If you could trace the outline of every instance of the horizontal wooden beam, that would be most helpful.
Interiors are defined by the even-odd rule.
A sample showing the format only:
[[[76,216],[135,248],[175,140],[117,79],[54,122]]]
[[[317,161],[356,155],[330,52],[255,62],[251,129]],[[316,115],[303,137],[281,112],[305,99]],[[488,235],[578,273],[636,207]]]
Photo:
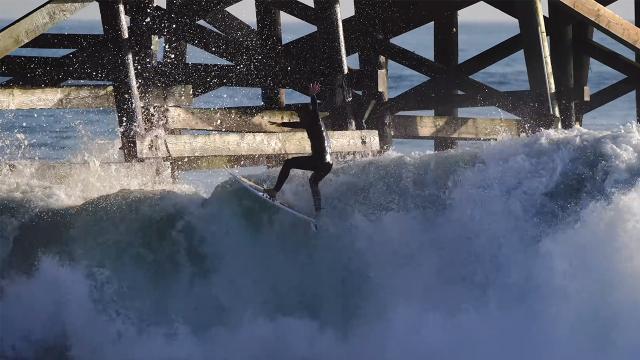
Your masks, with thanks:
[[[33,48],[56,49],[77,49],[91,45],[97,45],[103,41],[103,35],[95,34],[75,34],[53,33],[43,33],[22,46],[21,48]]]
[[[157,184],[169,184],[172,182],[170,163],[150,159],[144,162],[131,162],[127,163],[121,162],[77,163],[67,163],[28,160],[29,178],[40,179],[46,179],[48,184],[58,184],[76,185],[78,177],[82,177],[91,174],[97,179],[107,175],[110,180],[110,186],[116,186],[120,181],[123,185],[132,186],[132,179],[134,179],[139,186],[147,186]],[[19,161],[13,162],[0,162],[0,168],[9,170],[14,173],[18,173],[24,170],[23,162]]]
[[[258,166],[276,167],[282,165],[282,162],[293,155],[277,154],[279,155],[237,155],[215,156],[181,157],[174,157],[166,160],[171,163],[172,172],[216,169],[241,167]],[[351,152],[335,153],[331,155],[334,162],[351,161],[355,159],[380,155],[381,151],[370,151],[366,152]]]
[[[166,135],[165,140],[164,154],[146,150],[146,147],[139,147],[139,157],[155,157],[159,155],[169,157],[218,156],[253,155],[286,154],[309,154],[311,150],[309,141],[305,132],[290,132],[286,133],[221,133],[206,135]],[[379,142],[377,130],[363,130],[361,131],[330,131],[329,135],[333,152],[350,152],[373,151],[379,150]]]
[[[19,19],[0,30],[0,58],[6,56],[46,31],[57,23],[67,19],[79,10],[87,6],[92,0],[50,0]]]
[[[7,56],[0,59],[0,72],[7,73],[14,78],[2,84],[6,86],[41,86],[56,87],[68,80],[78,80],[109,81],[113,78],[111,72],[113,67],[111,60],[103,56],[99,56],[95,54],[103,54],[106,46],[102,40],[83,47],[63,56],[59,57],[15,56]]]
[[[395,115],[393,119],[393,138],[400,139],[426,139],[453,138],[457,140],[493,140],[505,136],[519,137],[526,130],[521,126],[522,122],[516,119],[482,118],[467,118],[461,117],[437,116]]]
[[[176,129],[207,130],[214,131],[249,132],[284,132],[292,130],[271,125],[269,121],[280,122],[291,122],[300,120],[298,112],[294,111],[267,110],[215,109],[204,109],[182,108],[174,107],[167,110],[167,128]]]
[[[0,109],[79,109],[114,108],[113,86],[70,86],[57,88],[0,88]],[[151,99],[153,105],[182,106],[189,106],[192,102],[190,87],[186,86],[181,86],[168,89],[153,89]]]
[[[174,172],[185,171],[203,170],[229,168],[257,166],[274,166],[281,165],[286,158],[291,157],[286,155],[230,155],[228,156],[208,156],[186,157],[173,157],[168,159]]]
[[[596,28],[617,40],[624,45],[636,52],[640,52],[640,29],[633,24],[597,2],[592,0],[556,0],[564,5],[572,13],[587,21]]]

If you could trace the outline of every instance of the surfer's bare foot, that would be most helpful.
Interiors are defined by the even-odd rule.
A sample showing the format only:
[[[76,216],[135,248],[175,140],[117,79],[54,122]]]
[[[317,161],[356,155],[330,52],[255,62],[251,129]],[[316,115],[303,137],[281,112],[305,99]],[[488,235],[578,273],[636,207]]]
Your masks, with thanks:
[[[275,200],[277,195],[277,192],[272,188],[265,188],[264,191],[265,194],[270,198]]]

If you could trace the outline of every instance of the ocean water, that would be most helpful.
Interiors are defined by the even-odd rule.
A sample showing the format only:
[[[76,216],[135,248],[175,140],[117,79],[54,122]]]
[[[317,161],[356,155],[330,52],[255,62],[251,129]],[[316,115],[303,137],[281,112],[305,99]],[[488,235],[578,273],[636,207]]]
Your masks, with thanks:
[[[319,220],[321,230],[313,233],[308,225],[256,199],[218,171],[182,173],[176,183],[134,175],[123,177],[99,169],[98,162],[119,160],[113,111],[0,111],[0,358],[151,359],[636,359],[640,354],[640,284],[640,136],[631,94],[588,116],[582,129],[543,132],[530,137],[464,145],[456,150],[436,154],[428,141],[401,141],[385,156],[339,164],[321,184],[326,209]],[[514,24],[477,25],[461,24],[462,60],[517,32]],[[519,54],[475,76],[501,89],[526,89],[526,74]],[[197,106],[258,104],[259,92],[251,89],[221,89],[198,101]],[[305,173],[294,171],[280,196],[297,207],[310,212],[311,201]],[[393,41],[430,56],[432,28],[426,27]],[[89,162],[89,170],[64,175],[36,171],[38,161]],[[391,63],[392,96],[425,78]],[[591,73],[593,92],[622,77],[594,63]],[[250,169],[257,181],[272,182],[277,170]],[[466,109],[464,115],[510,116],[495,109]],[[217,61],[193,50],[192,61]],[[290,101],[305,101],[304,97],[291,93]]]

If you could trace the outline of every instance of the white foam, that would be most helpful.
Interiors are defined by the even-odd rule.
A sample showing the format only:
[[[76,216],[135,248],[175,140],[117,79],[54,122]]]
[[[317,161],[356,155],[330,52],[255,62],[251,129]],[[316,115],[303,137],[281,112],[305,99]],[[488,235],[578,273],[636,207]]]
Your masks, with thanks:
[[[136,192],[135,196],[111,195],[87,199],[74,213],[61,207],[64,229],[50,228],[69,241],[58,254],[47,255],[33,276],[5,278],[0,304],[0,354],[28,356],[34,350],[48,344],[66,344],[74,358],[197,359],[221,358],[340,359],[366,358],[525,359],[632,359],[640,354],[639,330],[640,264],[640,137],[635,126],[605,134],[583,130],[547,132],[525,139],[507,140],[472,150],[409,156],[396,155],[339,166],[321,185],[326,206],[319,233],[310,232],[307,226],[255,199],[232,182],[222,183],[204,203],[195,195]],[[295,171],[281,195],[300,206],[310,206],[306,175]],[[263,176],[272,182],[273,172]]]

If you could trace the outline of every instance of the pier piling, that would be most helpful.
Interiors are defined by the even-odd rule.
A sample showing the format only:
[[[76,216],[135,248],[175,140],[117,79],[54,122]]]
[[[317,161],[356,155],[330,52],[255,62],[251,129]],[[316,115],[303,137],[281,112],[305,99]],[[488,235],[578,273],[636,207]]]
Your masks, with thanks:
[[[439,19],[435,20],[434,25],[434,58],[435,62],[446,67],[448,78],[455,78],[454,72],[459,60],[458,37],[458,12],[450,12],[445,14]],[[434,116],[446,116],[454,118],[458,118],[458,110],[454,103],[445,104],[441,105],[437,105],[434,109]],[[441,81],[436,94],[443,97],[450,96],[454,96],[459,93],[451,81]],[[438,138],[434,140],[434,151],[441,151],[450,149],[456,147],[456,140],[449,138]]]
[[[112,73],[114,94],[121,136],[122,148],[125,161],[132,161],[137,158],[137,128],[143,124],[142,108],[132,53],[129,44],[128,28],[126,23],[124,6],[122,0],[100,1],[99,6],[105,41],[112,55],[112,59],[117,68]]]

